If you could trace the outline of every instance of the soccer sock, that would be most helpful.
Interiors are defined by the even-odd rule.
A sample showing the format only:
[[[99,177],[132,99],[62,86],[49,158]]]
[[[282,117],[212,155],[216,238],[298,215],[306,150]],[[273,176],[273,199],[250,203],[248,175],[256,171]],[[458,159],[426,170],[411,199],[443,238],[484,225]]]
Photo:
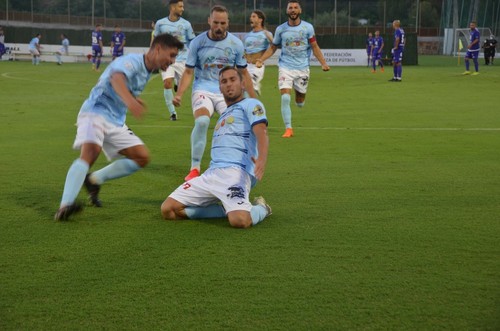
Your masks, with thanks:
[[[372,65],[373,70],[375,71],[376,69],[377,64],[376,60],[373,60]]]
[[[117,160],[105,167],[97,171],[92,173],[92,180],[94,184],[100,185],[109,180],[114,179],[120,178],[131,174],[135,172],[140,169],[140,166],[134,161],[130,159],[126,158],[121,159]]]
[[[395,80],[397,77],[397,72],[398,70],[396,64],[393,68],[394,78]]]
[[[224,209],[221,205],[217,204],[213,204],[205,207],[185,207],[185,213],[189,219],[197,219],[218,218],[225,218],[226,214]]]
[[[60,207],[73,204],[82,186],[89,167],[88,163],[83,160],[79,158],[73,162],[68,171],[64,187],[61,203]]]
[[[466,71],[469,71],[469,60],[467,59],[466,58],[465,63]]]
[[[191,138],[191,169],[200,167],[201,162],[204,152],[206,144],[207,136],[208,129],[210,121],[210,117],[206,116],[201,116],[195,119],[195,125],[192,131]]]
[[[164,89],[164,97],[166,105],[170,114],[171,115],[176,114],[175,108],[173,104],[173,98],[174,98],[173,94],[172,89]]]
[[[296,106],[300,108],[302,108],[305,104],[305,102],[303,102],[297,103],[296,101]]]
[[[60,54],[56,54],[57,62],[60,63],[61,63],[61,55]]]
[[[285,93],[286,94],[281,95],[281,111],[283,120],[286,128],[292,128],[291,120],[292,116],[291,112],[290,103],[291,98],[290,95]]]
[[[473,58],[473,60],[476,73],[477,72],[479,71],[479,63],[477,58]]]
[[[259,223],[264,220],[267,215],[267,211],[266,208],[260,205],[254,205],[251,210],[250,212],[251,214],[252,224],[255,225]]]
[[[402,65],[399,65],[397,71],[397,78],[400,79],[401,79],[402,75]]]
[[[96,69],[100,69],[99,68],[101,62],[101,58],[99,56],[96,61]]]
[[[35,65],[36,63],[36,58],[34,55],[32,58],[32,64]]]

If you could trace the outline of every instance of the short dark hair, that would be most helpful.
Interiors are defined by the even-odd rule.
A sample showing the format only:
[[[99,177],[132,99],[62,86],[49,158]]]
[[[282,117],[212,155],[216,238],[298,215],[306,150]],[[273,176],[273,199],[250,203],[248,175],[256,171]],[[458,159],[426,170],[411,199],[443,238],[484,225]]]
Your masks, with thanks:
[[[169,3],[169,5],[173,5],[179,3],[179,2],[183,2],[183,0],[170,0]]]
[[[287,4],[292,3],[296,3],[300,5],[301,5],[299,0],[289,0]]]
[[[211,9],[210,14],[212,14],[214,12],[224,12],[229,14],[229,12],[227,8],[221,5],[214,5]]]
[[[252,13],[255,13],[261,20],[262,18],[262,27],[265,27],[266,16],[263,11],[256,9],[257,10],[253,10]]]
[[[176,48],[181,51],[184,47],[184,44],[178,39],[172,35],[167,33],[166,33],[158,35],[154,38],[151,44],[151,48],[157,45],[158,44],[163,47],[167,47]]]
[[[219,80],[220,78],[224,72],[231,70],[235,70],[237,72],[238,76],[239,77],[241,81],[243,81],[243,77],[241,73],[236,67],[232,66],[227,66],[223,68],[219,71]]]

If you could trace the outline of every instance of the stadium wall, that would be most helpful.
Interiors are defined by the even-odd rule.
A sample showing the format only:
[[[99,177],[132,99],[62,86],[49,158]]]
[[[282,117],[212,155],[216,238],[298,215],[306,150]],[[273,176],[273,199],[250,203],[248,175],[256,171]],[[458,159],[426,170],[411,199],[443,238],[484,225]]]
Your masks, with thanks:
[[[70,28],[63,27],[59,28],[42,28],[11,26],[4,26],[6,44],[27,43],[31,40],[36,33],[42,33],[41,45],[46,44],[60,44],[60,34],[65,33],[70,41],[71,45],[88,45],[91,38],[91,29],[77,29],[73,26]],[[318,43],[322,49],[365,49],[366,36],[362,35],[317,35]],[[414,32],[406,35],[407,41],[403,59],[403,64],[408,65],[418,65],[418,47],[417,36]],[[148,47],[150,42],[151,35],[151,31],[130,31],[123,29],[127,38],[126,46],[131,47]],[[391,58],[391,51],[393,40],[393,34],[384,34],[385,47],[382,58]],[[113,29],[103,29],[104,45],[109,46]]]

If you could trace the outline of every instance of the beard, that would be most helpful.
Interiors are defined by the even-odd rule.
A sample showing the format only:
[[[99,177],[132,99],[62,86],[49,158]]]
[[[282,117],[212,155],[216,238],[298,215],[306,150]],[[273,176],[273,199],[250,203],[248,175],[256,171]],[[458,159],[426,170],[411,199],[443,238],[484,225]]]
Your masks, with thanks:
[[[300,16],[301,15],[297,13],[295,14],[287,14],[288,18],[292,20],[297,20]]]

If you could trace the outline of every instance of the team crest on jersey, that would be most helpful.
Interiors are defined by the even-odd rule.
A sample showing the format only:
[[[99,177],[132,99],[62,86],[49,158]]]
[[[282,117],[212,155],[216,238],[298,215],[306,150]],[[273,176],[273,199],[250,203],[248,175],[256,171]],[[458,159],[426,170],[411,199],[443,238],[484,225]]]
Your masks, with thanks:
[[[233,53],[233,52],[232,48],[227,47],[226,49],[225,47],[224,53],[227,57],[231,56]]]
[[[262,107],[260,105],[256,105],[252,112],[253,115],[256,116],[262,116],[264,115],[264,111]]]
[[[127,61],[127,62],[124,63],[124,67],[129,70],[132,70],[133,69],[133,65],[132,63]]]
[[[235,120],[233,116],[230,116],[228,117],[226,122],[229,124],[230,124],[234,123],[234,119]]]

